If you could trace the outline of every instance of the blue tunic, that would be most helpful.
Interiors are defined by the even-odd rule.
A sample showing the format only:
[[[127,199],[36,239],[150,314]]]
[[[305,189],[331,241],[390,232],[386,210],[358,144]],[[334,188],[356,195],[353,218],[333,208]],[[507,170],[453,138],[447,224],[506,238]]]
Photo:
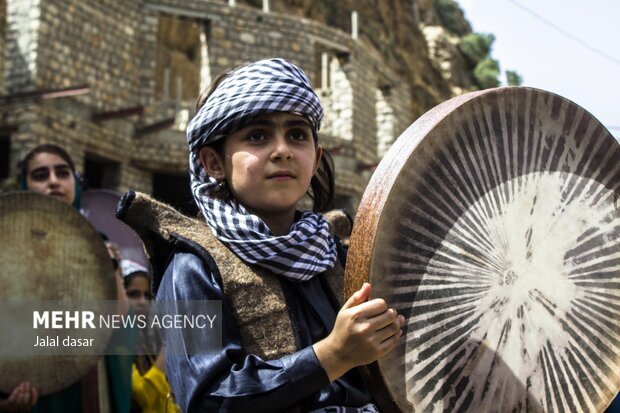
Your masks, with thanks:
[[[309,281],[298,283],[282,279],[282,287],[291,316],[296,326],[298,352],[273,360],[265,361],[254,355],[246,354],[241,345],[240,333],[234,322],[223,322],[222,349],[217,355],[166,355],[167,375],[177,401],[184,411],[199,412],[278,412],[297,406],[303,413],[329,406],[361,407],[373,402],[356,369],[350,371],[339,379],[330,383],[313,350],[312,344],[326,337],[333,327],[338,309],[328,297],[327,287],[322,277],[315,277]],[[192,253],[176,252],[168,266],[157,292],[157,300],[222,300],[222,320],[234,320],[232,311],[224,297],[221,281],[214,275],[213,263]]]

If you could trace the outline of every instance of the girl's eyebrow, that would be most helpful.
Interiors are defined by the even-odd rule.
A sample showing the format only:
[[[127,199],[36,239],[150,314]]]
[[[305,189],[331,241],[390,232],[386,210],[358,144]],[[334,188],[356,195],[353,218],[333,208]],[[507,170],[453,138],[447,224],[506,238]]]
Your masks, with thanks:
[[[293,120],[290,120],[285,122],[285,126],[289,127],[294,126],[304,126],[311,127],[308,121],[304,119],[297,119]]]
[[[70,169],[70,166],[66,164],[55,164],[57,165],[46,166],[42,166],[34,169],[29,172],[32,173],[39,171],[45,171],[51,169],[56,169],[54,170],[61,169],[66,169],[64,168]]]
[[[246,124],[245,127],[255,127],[259,126],[272,127],[276,127],[276,122],[272,120],[268,119],[253,119]],[[285,127],[304,126],[311,127],[308,121],[302,118],[303,119],[293,119],[285,121],[284,124]]]

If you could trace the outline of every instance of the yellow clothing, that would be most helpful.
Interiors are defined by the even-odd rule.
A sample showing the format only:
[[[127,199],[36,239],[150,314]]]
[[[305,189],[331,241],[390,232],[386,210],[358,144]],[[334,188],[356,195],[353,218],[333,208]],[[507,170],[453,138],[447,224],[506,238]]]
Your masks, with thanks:
[[[176,413],[180,411],[169,394],[171,390],[164,373],[154,365],[143,375],[141,375],[135,363],[132,366],[132,398],[142,409],[142,413]]]

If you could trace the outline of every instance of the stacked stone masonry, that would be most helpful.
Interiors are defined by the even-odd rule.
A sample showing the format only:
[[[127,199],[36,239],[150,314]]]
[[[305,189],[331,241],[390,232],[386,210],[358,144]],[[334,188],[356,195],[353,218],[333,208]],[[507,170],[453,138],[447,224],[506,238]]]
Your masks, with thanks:
[[[244,62],[270,57],[282,57],[298,64],[308,73],[327,111],[320,137],[323,145],[332,152],[336,166],[338,199],[347,198],[350,205],[357,206],[372,170],[387,148],[411,122],[410,92],[404,81],[385,65],[379,53],[363,40],[353,40],[350,34],[309,20],[239,5],[232,7],[225,2],[196,0],[0,0],[0,66],[3,70],[0,83],[0,92],[5,95],[0,127],[10,131],[12,170],[24,153],[42,141],[65,145],[80,169],[87,157],[92,156],[119,164],[118,176],[111,189],[122,191],[132,188],[152,193],[153,173],[186,174],[188,156],[183,130],[194,109],[196,99],[216,75]],[[88,86],[87,93],[53,99],[42,99],[40,92],[77,89]],[[187,28],[193,39],[191,44],[180,45],[183,41],[171,27]],[[35,97],[23,97],[26,92],[34,93]],[[100,114],[118,113],[107,118]]]
[[[5,49],[6,41],[0,39],[0,95],[3,95],[5,93],[4,88],[4,71]],[[0,0],[0,33],[4,39],[4,35],[6,32],[6,17],[7,7],[6,0]]]

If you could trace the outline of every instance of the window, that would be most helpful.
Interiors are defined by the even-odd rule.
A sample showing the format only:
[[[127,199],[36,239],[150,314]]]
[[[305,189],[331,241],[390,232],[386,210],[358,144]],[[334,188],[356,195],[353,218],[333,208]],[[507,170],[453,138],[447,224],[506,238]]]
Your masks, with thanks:
[[[347,140],[353,140],[353,92],[351,84],[344,69],[344,65],[347,61],[347,57],[340,57],[327,53],[322,53],[321,58],[321,62],[322,70],[321,75],[325,84],[321,88],[320,98],[325,110],[325,116],[321,132]]]
[[[115,190],[118,186],[120,182],[120,164],[116,162],[91,154],[87,154],[85,158],[84,169],[84,189],[94,189],[98,188],[111,189]]]
[[[203,23],[199,20],[175,16],[160,15],[158,23],[157,42],[156,79],[156,96],[160,101],[194,102],[200,93],[202,72],[204,63],[202,55],[206,52],[206,37]]]
[[[389,101],[390,97],[390,87],[383,87],[376,90],[376,111],[377,133],[377,153],[379,157],[383,157],[389,148],[393,144],[395,137],[395,119],[394,110]]]
[[[9,135],[0,135],[0,181],[5,179],[9,177],[11,172],[10,167],[10,161],[11,143]]]
[[[179,175],[160,173],[153,174],[153,197],[167,204],[171,205],[186,215],[195,217],[198,213],[198,209],[191,194],[189,177],[187,174]]]

